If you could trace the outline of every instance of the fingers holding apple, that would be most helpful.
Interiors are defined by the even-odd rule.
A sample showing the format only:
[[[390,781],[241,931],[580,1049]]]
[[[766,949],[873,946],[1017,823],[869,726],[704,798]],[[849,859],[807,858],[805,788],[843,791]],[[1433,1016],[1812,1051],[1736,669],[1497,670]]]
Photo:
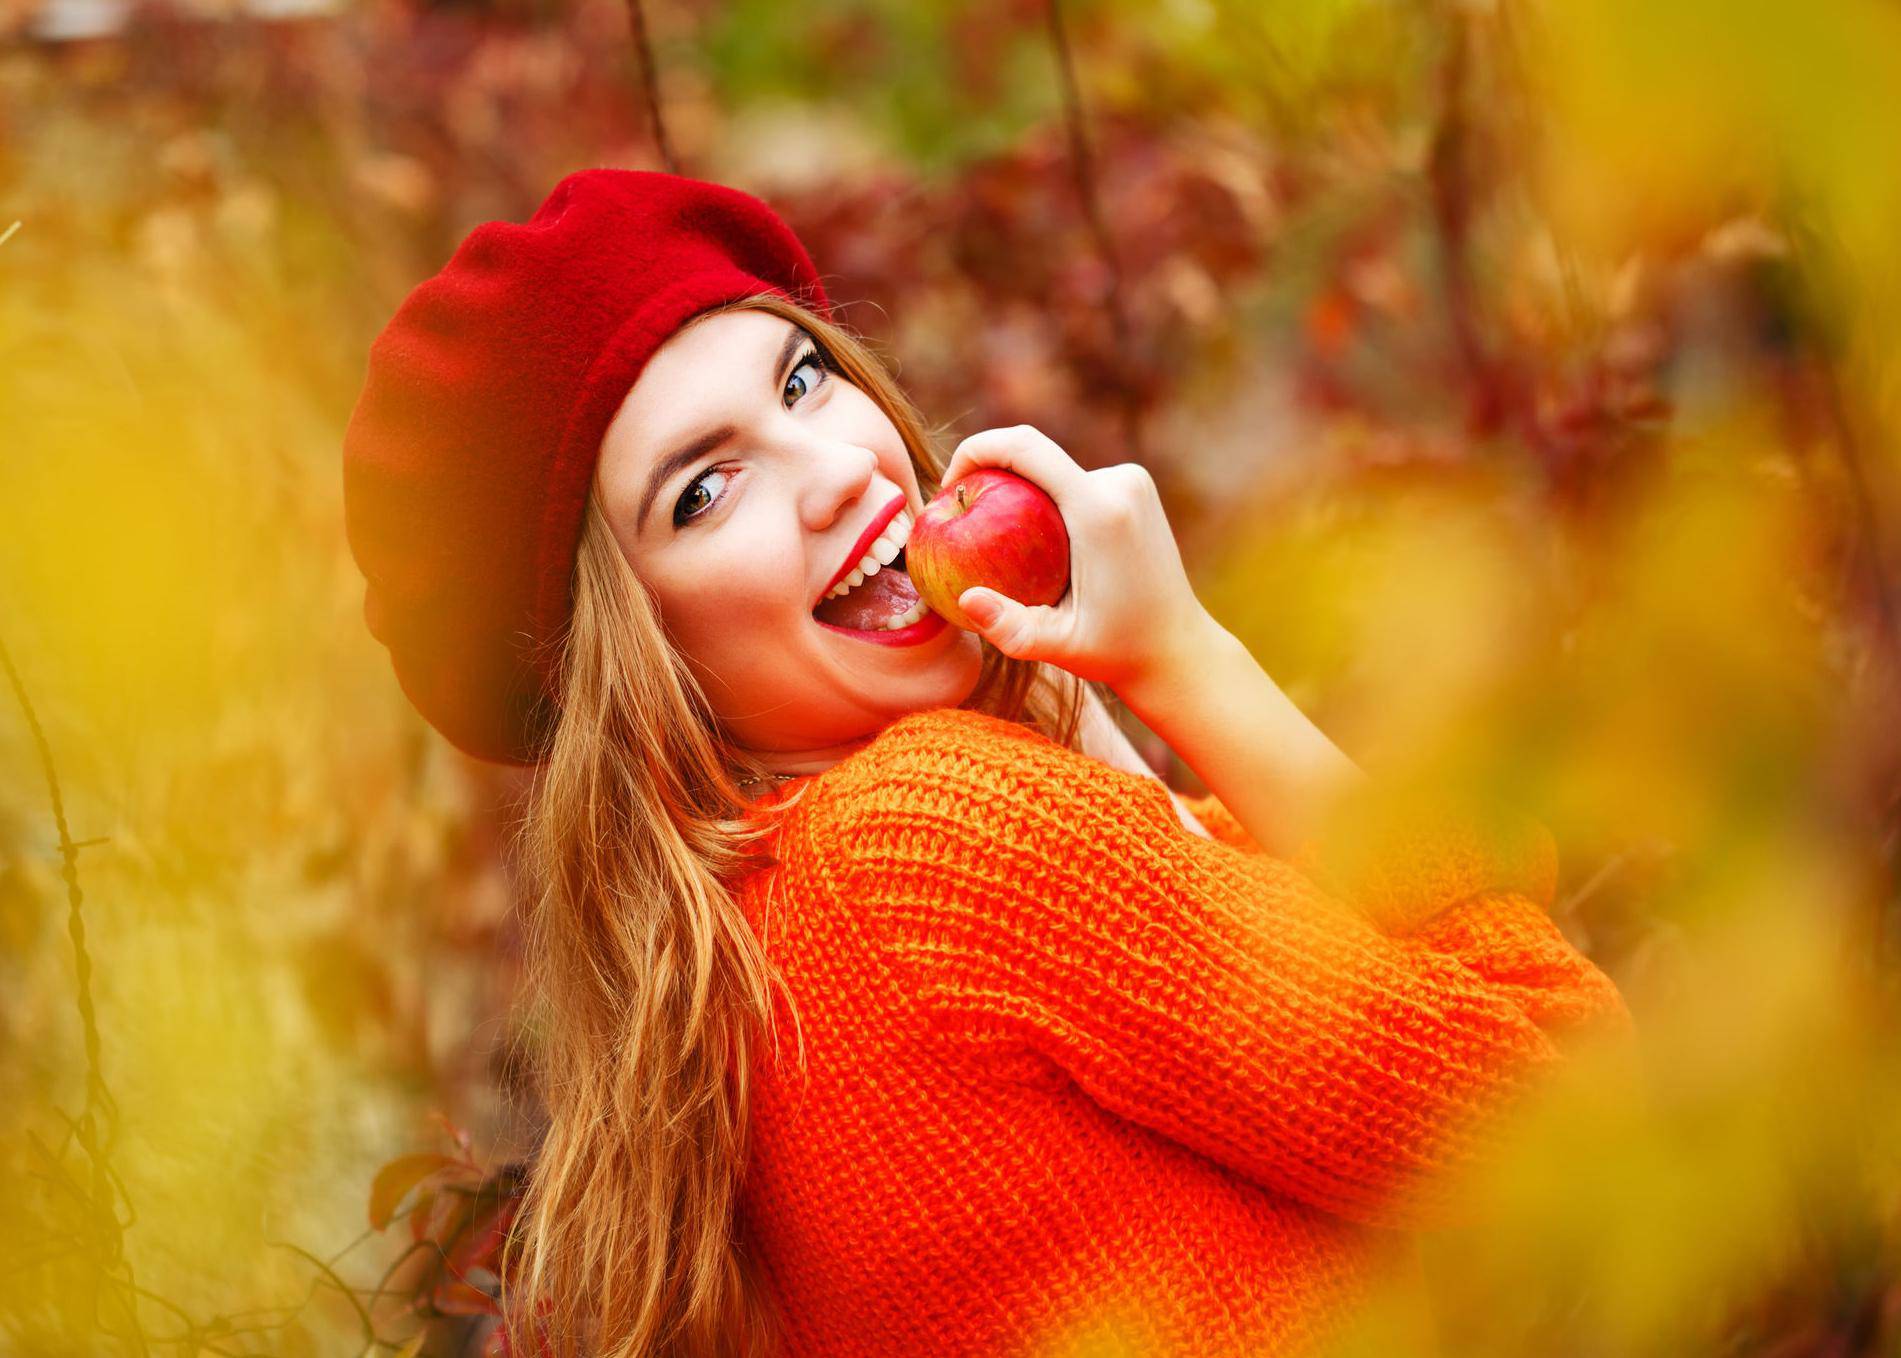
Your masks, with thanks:
[[[1012,471],[1038,486],[1054,501],[1060,513],[1067,513],[1076,497],[1083,493],[1083,482],[1088,473],[1057,443],[1031,425],[1020,425],[983,430],[962,440],[954,450],[940,483],[946,491],[971,471],[982,467]]]
[[[1000,467],[977,467],[933,498],[918,515],[906,544],[907,571],[925,604],[964,630],[983,631],[982,623],[964,610],[963,597],[981,585],[1028,606],[1056,604],[1069,585],[1069,539],[1064,521],[1053,500],[1031,481]]]
[[[975,434],[958,445],[937,494],[915,522],[906,550],[909,573],[927,605],[961,628],[978,632],[1004,653],[1020,659],[1050,661],[1084,678],[1117,687],[1143,675],[1187,645],[1208,618],[1190,585],[1153,479],[1138,463],[1085,471],[1054,441],[1026,425]]]

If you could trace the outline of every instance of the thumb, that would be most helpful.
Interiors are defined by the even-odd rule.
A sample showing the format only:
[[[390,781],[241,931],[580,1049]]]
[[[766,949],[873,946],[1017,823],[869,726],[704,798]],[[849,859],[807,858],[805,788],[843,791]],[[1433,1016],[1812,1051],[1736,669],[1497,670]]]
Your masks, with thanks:
[[[983,587],[972,587],[959,596],[958,605],[992,645],[1014,658],[1027,658],[1026,654],[1036,643],[1036,626],[1028,607],[997,592]]]

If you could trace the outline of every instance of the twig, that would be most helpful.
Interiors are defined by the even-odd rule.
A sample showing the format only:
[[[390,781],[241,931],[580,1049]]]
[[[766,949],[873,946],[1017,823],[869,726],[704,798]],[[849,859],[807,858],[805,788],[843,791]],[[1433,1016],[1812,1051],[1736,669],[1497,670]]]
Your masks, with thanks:
[[[81,1019],[87,1067],[85,1102],[77,1118],[56,1107],[53,1111],[66,1129],[57,1153],[29,1131],[26,1142],[44,1163],[45,1172],[28,1171],[30,1176],[71,1197],[85,1221],[67,1249],[37,1258],[38,1263],[77,1253],[91,1261],[104,1288],[94,1292],[94,1323],[101,1332],[127,1339],[139,1355],[149,1354],[154,1343],[168,1345],[189,1340],[201,1351],[243,1358],[211,1342],[221,1321],[197,1325],[183,1308],[138,1283],[124,1249],[126,1233],[139,1219],[131,1195],[112,1164],[110,1152],[116,1138],[117,1106],[104,1079],[100,1037],[91,984],[93,971],[83,913],[83,894],[78,875],[78,851],[107,841],[102,836],[75,842],[67,821],[62,788],[48,738],[4,641],[0,641],[0,662],[26,720],[42,765],[57,834],[68,903],[68,929],[75,957],[76,1005]],[[164,1308],[185,1327],[185,1335],[158,1338],[148,1334],[137,1310],[140,1298]],[[62,1162],[67,1147],[77,1142],[90,1170],[90,1184],[77,1181]],[[295,1245],[290,1246],[318,1266],[327,1279],[343,1286],[331,1266]],[[377,1337],[354,1293],[349,1294],[373,1344],[394,1347]],[[124,1314],[125,1328],[117,1330],[101,1312],[102,1306],[116,1306]],[[369,1237],[368,1230],[337,1252],[338,1259]],[[240,1334],[225,1321],[225,1333]]]
[[[1626,865],[1631,855],[1628,851],[1618,854],[1598,867],[1589,879],[1559,902],[1553,913],[1561,917],[1570,917],[1581,903],[1592,895],[1608,880]]]
[[[4,668],[24,714],[42,764],[59,840],[63,876],[68,892],[68,926],[74,949],[77,978],[77,1005],[82,1023],[84,1047],[87,1059],[87,1095],[89,1106],[97,1093],[104,1093],[100,1056],[100,1042],[91,990],[92,965],[87,948],[82,908],[83,898],[77,875],[78,846],[70,835],[63,803],[63,797],[49,743],[4,641],[0,641],[0,666]]]
[[[1877,672],[1884,677],[1891,702],[1901,684],[1901,638],[1892,586],[1884,568],[1886,558],[1878,512],[1868,488],[1855,431],[1840,390],[1839,376],[1825,357],[1820,361],[1829,419],[1835,430],[1834,447],[1847,475],[1854,510],[1856,550],[1868,578],[1874,601],[1875,635],[1873,646],[1881,659]],[[1897,858],[1901,858],[1901,777],[1890,777],[1875,816],[1886,879],[1873,895],[1870,944],[1865,956],[1878,975],[1885,964],[1888,945],[1888,917],[1896,883]],[[1890,769],[1895,764],[1892,746],[1887,752]]]
[[[1131,350],[1130,327],[1125,308],[1121,262],[1101,209],[1092,151],[1087,134],[1086,121],[1062,14],[1062,0],[1047,0],[1047,12],[1050,34],[1058,65],[1065,119],[1079,194],[1098,251],[1108,271],[1110,280],[1107,302],[1119,362],[1126,363]],[[1125,435],[1132,458],[1145,464],[1139,395],[1131,382],[1120,386]]]
[[[344,1295],[356,1313],[362,1328],[366,1346],[373,1346],[384,1343],[376,1334],[374,1322],[354,1289],[347,1284],[328,1263],[311,1252],[293,1243],[280,1241],[272,1241],[266,1243],[296,1252],[317,1268],[328,1282]]]
[[[432,1240],[412,1241],[383,1272],[369,1293],[372,1304],[388,1296],[402,1295],[402,1290],[390,1285],[396,1273],[415,1255],[434,1249],[439,1257],[446,1261],[447,1255],[439,1243]]]
[[[1455,349],[1467,383],[1469,425],[1474,433],[1489,434],[1497,429],[1502,413],[1497,368],[1487,353],[1480,331],[1469,259],[1472,180],[1465,108],[1470,36],[1466,19],[1454,12],[1449,21],[1448,48],[1439,70],[1440,118],[1434,134],[1427,172],[1443,278],[1444,300]]]
[[[1879,514],[1867,482],[1858,437],[1842,394],[1839,374],[1826,356],[1818,356],[1829,423],[1837,434],[1834,443],[1850,487],[1856,535],[1856,553],[1868,571],[1875,608],[1876,634],[1881,650],[1892,665],[1901,660],[1901,608],[1897,608],[1893,586],[1882,567],[1887,558]]]
[[[100,1276],[131,1290],[137,1288],[132,1267],[124,1252],[124,1226],[114,1205],[122,1188],[107,1159],[115,1136],[117,1108],[103,1078],[100,1040],[91,986],[92,964],[86,939],[82,891],[78,875],[78,848],[68,827],[61,787],[49,742],[7,646],[0,640],[0,660],[30,730],[43,770],[59,841],[62,872],[68,899],[68,931],[74,954],[77,1006],[81,1021],[87,1070],[83,1111],[69,1123],[91,1169],[90,1196],[84,1200],[89,1234],[99,1248]],[[140,1355],[150,1349],[134,1304],[122,1296],[129,1324],[129,1338]]]
[[[652,132],[664,164],[670,173],[679,174],[681,170],[670,141],[659,101],[655,64],[641,0],[627,0],[631,31],[640,67],[642,92]]]
[[[1876,663],[1873,683],[1886,687],[1884,711],[1901,695],[1901,609],[1884,565],[1889,559],[1879,508],[1868,484],[1857,426],[1845,397],[1835,359],[1824,344],[1811,337],[1807,347],[1820,379],[1824,414],[1833,437],[1830,441],[1845,474],[1852,516],[1853,541],[1844,561],[1844,579],[1854,568],[1864,571],[1873,605],[1872,649]],[[1901,862],[1901,777],[1893,773],[1897,761],[1891,732],[1882,754],[1891,773],[1874,814],[1884,879],[1874,894],[1867,962],[1880,975],[1889,945],[1888,928]],[[1812,288],[1824,287],[1822,228],[1798,207],[1786,214],[1789,236],[1801,278]]]

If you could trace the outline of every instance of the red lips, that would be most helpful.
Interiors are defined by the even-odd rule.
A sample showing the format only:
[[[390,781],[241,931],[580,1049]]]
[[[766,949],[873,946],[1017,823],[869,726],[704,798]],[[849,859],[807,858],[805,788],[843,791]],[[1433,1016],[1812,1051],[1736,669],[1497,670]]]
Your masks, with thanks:
[[[815,609],[821,603],[834,587],[854,569],[886,526],[905,508],[906,500],[901,494],[874,517],[860,536],[844,563],[827,582],[811,607]]]

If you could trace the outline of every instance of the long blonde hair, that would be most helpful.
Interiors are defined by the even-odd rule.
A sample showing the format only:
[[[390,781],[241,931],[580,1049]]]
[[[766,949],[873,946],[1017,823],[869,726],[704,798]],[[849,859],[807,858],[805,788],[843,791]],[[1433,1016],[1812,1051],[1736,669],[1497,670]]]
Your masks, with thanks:
[[[723,739],[703,691],[662,630],[657,609],[590,495],[575,568],[573,613],[563,641],[559,707],[527,800],[519,841],[532,889],[527,941],[532,1047],[548,1121],[508,1247],[506,1311],[513,1353],[606,1358],[760,1356],[777,1352],[777,1318],[739,1228],[737,1204],[748,1152],[748,1112],[755,1043],[773,1033],[772,987],[785,983],[742,914],[735,892],[745,872],[772,862],[760,841],[772,832],[771,816],[751,814],[736,780],[764,770]],[[773,293],[731,304],[768,311],[806,328],[830,357],[835,372],[872,397],[902,435],[926,498],[935,493],[945,464],[930,430],[876,355],[851,334]],[[986,643],[977,687],[962,705],[1023,723],[1074,749],[1078,745],[1083,684],[1055,667],[1010,658]]]

